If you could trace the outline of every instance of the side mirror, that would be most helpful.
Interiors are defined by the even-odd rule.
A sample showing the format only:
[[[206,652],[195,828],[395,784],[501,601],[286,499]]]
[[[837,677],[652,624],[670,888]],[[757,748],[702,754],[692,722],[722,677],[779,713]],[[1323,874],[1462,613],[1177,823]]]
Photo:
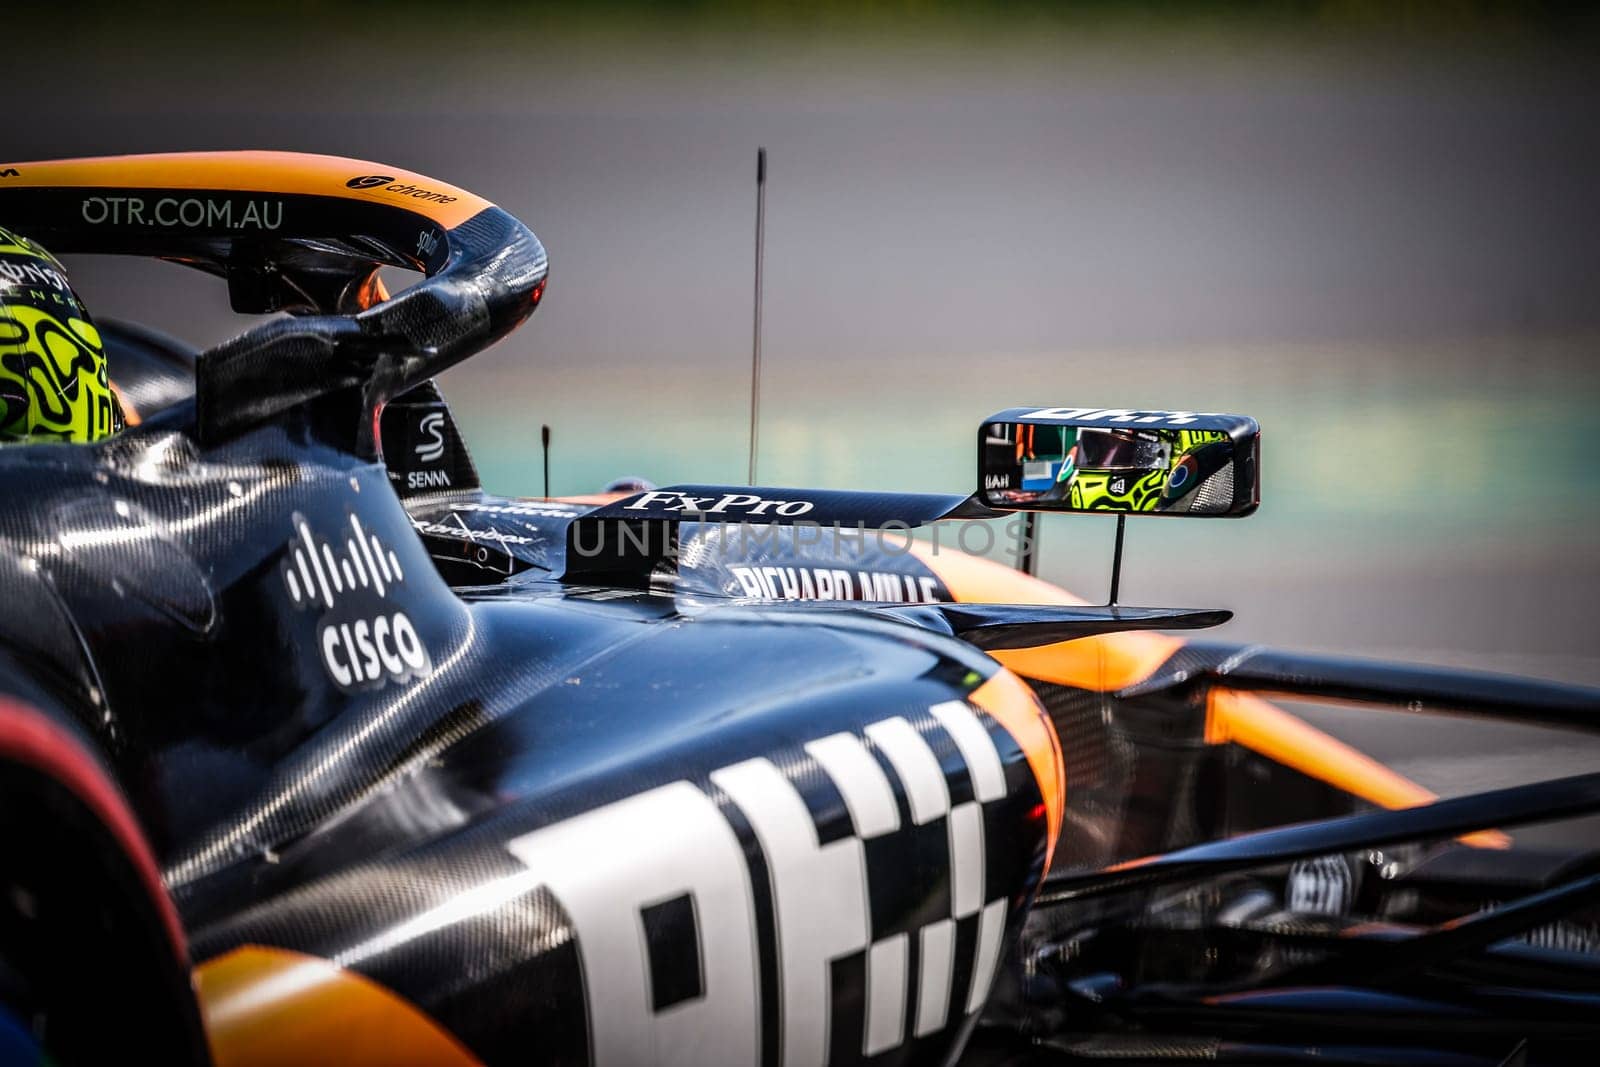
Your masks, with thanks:
[[[1223,414],[1088,408],[1015,408],[986,419],[979,432],[979,494],[984,503],[995,510],[1220,517],[1243,517],[1259,506],[1259,425],[1249,417]]]

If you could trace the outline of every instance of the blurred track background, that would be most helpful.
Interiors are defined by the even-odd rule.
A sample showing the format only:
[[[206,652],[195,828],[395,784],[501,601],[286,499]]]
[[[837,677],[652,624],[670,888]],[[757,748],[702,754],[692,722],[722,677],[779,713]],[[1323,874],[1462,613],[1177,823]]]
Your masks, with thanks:
[[[474,4],[246,5],[222,17],[185,6],[8,12],[13,60],[0,115],[0,154],[11,159],[177,149],[285,148],[387,161],[472,188],[526,219],[550,248],[552,285],[529,327],[444,378],[490,486],[537,495],[539,424],[553,426],[553,492],[591,492],[612,477],[741,482],[745,474],[755,146],[770,150],[761,482],[960,492],[972,487],[975,426],[989,412],[1016,404],[1093,404],[1243,411],[1265,427],[1264,507],[1245,522],[1131,522],[1123,600],[1233,608],[1225,639],[1454,664],[1600,684],[1600,361],[1600,50],[1583,7],[1483,4],[927,4],[506,6]],[[209,344],[241,328],[216,282],[184,270],[99,260],[70,263],[90,307]],[[1061,516],[1044,521],[1041,574],[1089,597],[1104,596],[1112,523]],[[1413,728],[1414,763],[1450,761],[1457,734]],[[1541,774],[1580,757],[1538,740],[1525,768]],[[1494,733],[1461,735],[1460,747],[1521,749]],[[1423,776],[1452,793],[1462,766]]]

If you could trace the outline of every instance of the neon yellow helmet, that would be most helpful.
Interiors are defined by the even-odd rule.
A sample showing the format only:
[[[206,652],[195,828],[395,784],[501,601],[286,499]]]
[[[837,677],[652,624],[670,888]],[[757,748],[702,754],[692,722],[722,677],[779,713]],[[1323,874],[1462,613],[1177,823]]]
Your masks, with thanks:
[[[1227,440],[1227,434],[1219,431],[1181,431],[1174,434],[1134,428],[1080,428],[1070,464],[1063,466],[1063,475],[1068,476],[1067,497],[1074,509],[1136,512],[1188,511],[1193,502],[1192,494],[1217,468],[1215,462],[1208,462],[1208,447]]]
[[[0,442],[31,441],[95,442],[123,429],[124,416],[108,377],[107,362],[99,333],[69,282],[61,264],[40,245],[0,227]]]

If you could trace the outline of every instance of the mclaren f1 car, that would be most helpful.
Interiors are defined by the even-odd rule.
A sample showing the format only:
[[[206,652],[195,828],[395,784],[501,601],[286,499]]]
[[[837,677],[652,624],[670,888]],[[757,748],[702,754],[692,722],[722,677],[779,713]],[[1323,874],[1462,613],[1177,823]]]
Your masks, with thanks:
[[[1024,572],[907,531],[1036,511],[1239,518],[1257,507],[1259,431],[1246,417],[1131,409],[1023,408],[976,420],[976,489],[946,496],[721,485],[648,486],[581,500],[506,498],[484,490],[434,376],[518,328],[545,292],[547,253],[523,223],[467,190],[384,165],[281,153],[219,153],[15,163],[0,186],[0,225],[57,253],[116,253],[173,260],[220,278],[236,312],[279,314],[204,352],[128,322],[98,323],[126,428],[97,441],[0,447],[0,1020],[0,1051],[8,1062],[742,1064],[1179,1062],[1481,1065],[1591,1061],[1600,1033],[1600,852],[1579,839],[1555,850],[1518,841],[1524,826],[1600,812],[1600,773],[1444,799],[1297,716],[1295,702],[1352,703],[1397,716],[1456,712],[1593,732],[1600,727],[1600,692],[1548,682],[1266,651],[1192,639],[1228,612],[1088,603]],[[421,275],[391,296],[380,268]]]

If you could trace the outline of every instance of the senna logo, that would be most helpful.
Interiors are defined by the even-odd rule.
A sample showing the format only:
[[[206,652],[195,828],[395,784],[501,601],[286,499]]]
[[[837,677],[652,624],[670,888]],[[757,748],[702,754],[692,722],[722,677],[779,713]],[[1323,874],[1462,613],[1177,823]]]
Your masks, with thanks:
[[[15,167],[7,167],[9,168],[0,169],[0,178],[20,177],[20,173]]]
[[[442,412],[433,412],[424,416],[419,422],[418,433],[424,437],[413,449],[422,462],[434,462],[442,458],[445,450],[443,431],[444,416]]]
[[[355,177],[347,181],[347,187],[353,189],[368,189],[375,188],[393,183],[396,179],[392,176],[372,175]]]
[[[341,689],[379,688],[389,681],[403,683],[431,672],[431,659],[409,616],[390,602],[390,595],[404,585],[404,574],[397,554],[364,529],[358,517],[351,513],[347,529],[341,532],[345,544],[313,535],[307,520],[297,512],[293,518],[296,535],[291,541],[281,571],[292,604],[298,609],[321,611],[316,642],[326,673]]]

